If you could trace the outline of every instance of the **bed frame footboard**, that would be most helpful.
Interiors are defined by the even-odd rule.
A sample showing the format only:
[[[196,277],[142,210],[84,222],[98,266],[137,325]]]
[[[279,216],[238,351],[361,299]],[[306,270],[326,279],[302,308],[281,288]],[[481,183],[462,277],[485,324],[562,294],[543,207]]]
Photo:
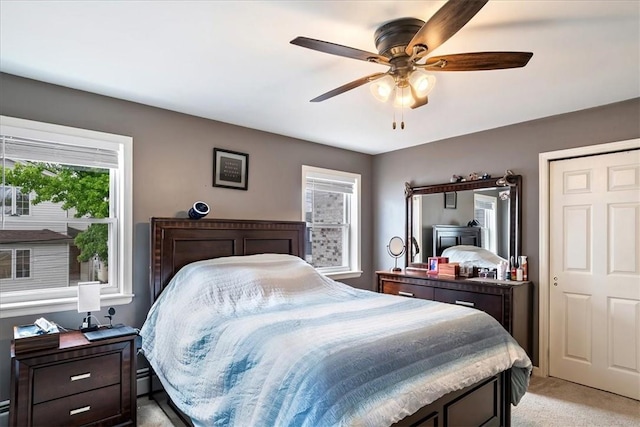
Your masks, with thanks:
[[[511,406],[510,402],[511,390],[511,370],[507,370],[463,389],[449,393],[436,401],[422,408],[415,413],[392,425],[396,427],[415,426],[425,427],[450,426],[470,426],[497,427],[502,426],[507,427],[511,425]]]

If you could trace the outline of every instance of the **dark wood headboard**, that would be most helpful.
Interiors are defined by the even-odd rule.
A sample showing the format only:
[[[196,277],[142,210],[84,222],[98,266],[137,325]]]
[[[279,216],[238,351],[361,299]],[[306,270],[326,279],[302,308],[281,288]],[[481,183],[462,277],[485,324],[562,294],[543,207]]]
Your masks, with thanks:
[[[433,256],[440,256],[444,250],[450,247],[460,245],[467,245],[481,247],[481,227],[442,225],[433,225]]]
[[[198,220],[174,218],[151,218],[151,254],[150,281],[152,302],[155,301],[170,280],[180,268],[192,262],[226,256],[249,255],[265,253],[281,253],[294,255],[303,258],[305,253],[305,236],[306,226],[304,222],[282,221],[203,219]]]

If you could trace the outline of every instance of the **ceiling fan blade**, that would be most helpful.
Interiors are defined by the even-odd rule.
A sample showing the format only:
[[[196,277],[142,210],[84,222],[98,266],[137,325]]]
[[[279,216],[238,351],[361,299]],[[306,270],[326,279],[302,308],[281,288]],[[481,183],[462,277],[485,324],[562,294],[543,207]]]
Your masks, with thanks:
[[[514,68],[524,67],[532,57],[533,53],[529,52],[477,52],[473,53],[467,53],[428,57],[424,67],[430,71],[467,71],[490,70]],[[439,61],[443,65],[438,65]]]
[[[470,20],[471,20],[489,0],[449,0],[446,4],[435,13],[420,29],[406,47],[405,53],[411,57],[415,45],[424,45],[431,52],[446,41],[458,31]]]
[[[388,73],[374,73],[376,74],[369,75],[356,80],[341,86],[323,94],[315,98],[310,100],[310,102],[320,102],[353,89],[358,87],[362,85],[373,81],[387,74]]]
[[[322,52],[339,56],[388,65],[389,63],[389,59],[376,53],[369,52],[341,45],[329,42],[303,37],[297,37],[289,42],[292,44]]]

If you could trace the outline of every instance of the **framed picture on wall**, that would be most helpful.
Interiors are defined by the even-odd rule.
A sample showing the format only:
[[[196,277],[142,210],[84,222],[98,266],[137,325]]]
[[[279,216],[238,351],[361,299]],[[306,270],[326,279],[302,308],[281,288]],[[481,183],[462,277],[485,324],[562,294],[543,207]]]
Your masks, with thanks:
[[[444,195],[444,208],[447,209],[456,209],[457,207],[457,193],[455,192],[445,192]]]
[[[249,158],[248,154],[232,151],[222,149],[214,148],[213,184],[213,186],[233,189],[248,190],[248,162]]]

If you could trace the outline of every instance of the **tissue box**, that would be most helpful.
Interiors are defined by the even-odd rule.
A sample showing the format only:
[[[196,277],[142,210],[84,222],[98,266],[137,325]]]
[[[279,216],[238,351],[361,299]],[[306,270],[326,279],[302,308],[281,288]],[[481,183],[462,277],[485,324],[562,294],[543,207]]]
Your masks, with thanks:
[[[438,275],[441,276],[451,277],[455,278],[459,276],[460,274],[460,268],[459,263],[445,263],[443,264],[439,264],[438,269]]]
[[[59,347],[60,339],[60,333],[56,327],[55,330],[48,333],[41,333],[41,330],[34,324],[26,325],[14,326],[13,350],[15,355],[39,350]]]

